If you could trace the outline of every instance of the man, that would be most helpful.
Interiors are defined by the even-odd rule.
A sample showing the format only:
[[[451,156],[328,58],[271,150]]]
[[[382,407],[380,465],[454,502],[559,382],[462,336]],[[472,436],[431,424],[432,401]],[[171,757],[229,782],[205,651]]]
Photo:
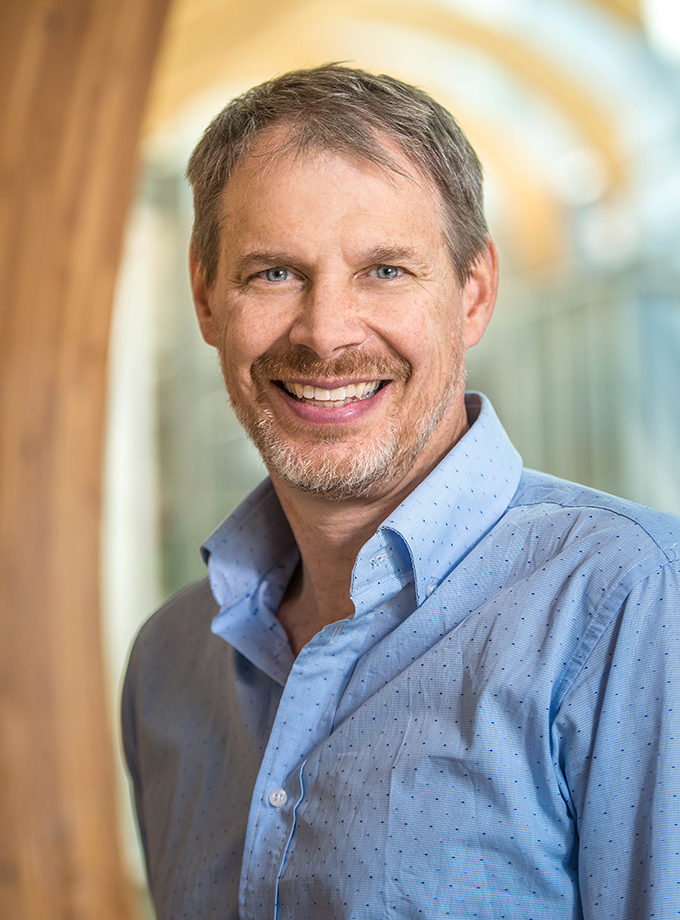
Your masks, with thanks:
[[[271,474],[203,546],[210,577],[169,602],[142,630],[131,656],[123,702],[124,736],[158,918],[416,918],[664,918],[680,914],[678,669],[679,525],[675,518],[526,470],[484,397],[464,394],[465,350],[480,339],[493,310],[497,277],[496,254],[484,223],[479,162],[450,115],[423,93],[393,80],[336,65],[282,76],[230,104],[209,127],[189,162],[196,214],[191,257],[192,288],[202,335],[218,351],[231,403]]]

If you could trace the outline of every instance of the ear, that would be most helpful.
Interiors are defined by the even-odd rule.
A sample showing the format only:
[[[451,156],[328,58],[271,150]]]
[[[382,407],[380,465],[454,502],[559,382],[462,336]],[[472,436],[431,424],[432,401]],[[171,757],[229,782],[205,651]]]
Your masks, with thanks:
[[[495,304],[498,282],[498,260],[496,248],[493,242],[489,241],[488,245],[471,270],[470,276],[463,288],[463,307],[464,313],[465,347],[469,348],[479,342],[491,318]]]
[[[204,271],[197,259],[192,244],[189,254],[189,266],[191,287],[195,310],[200,330],[203,338],[208,345],[217,346],[217,341],[214,325],[214,320],[209,289],[205,279]]]

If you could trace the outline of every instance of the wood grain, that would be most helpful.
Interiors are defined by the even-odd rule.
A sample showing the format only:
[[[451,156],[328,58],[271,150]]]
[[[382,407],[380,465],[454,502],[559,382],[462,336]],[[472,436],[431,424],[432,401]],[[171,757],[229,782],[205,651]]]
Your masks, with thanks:
[[[128,204],[134,183],[138,133],[168,0],[3,0],[0,15],[0,507],[0,916],[6,920],[104,920],[131,917],[132,909],[120,865],[109,734],[105,704],[99,617],[99,526],[106,359],[111,304]]]

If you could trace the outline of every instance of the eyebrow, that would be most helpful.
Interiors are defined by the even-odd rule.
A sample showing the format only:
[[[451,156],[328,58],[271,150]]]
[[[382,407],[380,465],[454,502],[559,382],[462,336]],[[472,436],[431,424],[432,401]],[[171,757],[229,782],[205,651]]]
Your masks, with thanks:
[[[422,257],[411,249],[400,246],[385,244],[366,251],[363,257],[365,261],[380,264],[397,265],[401,262],[422,263],[423,261]]]
[[[292,255],[283,251],[277,251],[257,250],[246,254],[237,260],[234,265],[234,269],[238,274],[247,273],[256,268],[260,268],[264,266],[270,266],[274,267],[287,265],[294,261]]]

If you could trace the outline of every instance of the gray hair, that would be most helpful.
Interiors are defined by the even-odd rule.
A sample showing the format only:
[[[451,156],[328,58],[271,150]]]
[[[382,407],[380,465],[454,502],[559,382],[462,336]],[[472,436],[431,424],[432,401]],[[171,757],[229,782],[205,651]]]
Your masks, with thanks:
[[[208,286],[213,285],[218,269],[221,229],[222,193],[234,169],[262,132],[282,123],[289,129],[285,146],[299,152],[316,148],[345,154],[399,173],[398,164],[381,143],[381,138],[390,139],[424,178],[437,189],[444,206],[446,240],[458,279],[463,285],[488,242],[488,230],[483,210],[482,167],[472,147],[451,114],[422,90],[385,75],[375,76],[364,71],[335,63],[288,73],[253,88],[231,102],[212,120],[191,156],[186,174],[194,193],[193,253],[202,269]]]

